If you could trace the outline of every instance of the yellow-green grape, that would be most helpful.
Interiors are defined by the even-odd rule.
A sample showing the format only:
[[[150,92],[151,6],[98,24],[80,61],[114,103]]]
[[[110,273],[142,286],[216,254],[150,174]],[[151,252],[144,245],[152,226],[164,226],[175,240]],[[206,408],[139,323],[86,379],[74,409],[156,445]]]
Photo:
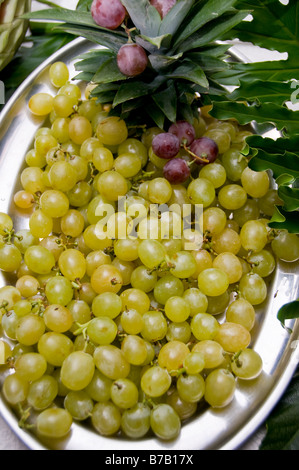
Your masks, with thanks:
[[[157,274],[155,271],[151,272],[150,271],[146,266],[137,266],[132,273],[130,281],[133,288],[137,288],[142,290],[147,293],[147,292],[151,292],[154,288],[156,284],[157,280]]]
[[[207,137],[215,141],[217,144],[219,151],[220,154],[224,153],[229,150],[231,143],[231,138],[230,134],[220,128],[215,128],[213,129],[209,129],[204,133],[204,137]]]
[[[53,189],[64,192],[70,191],[74,187],[77,182],[78,176],[76,171],[70,163],[66,161],[58,161],[52,165],[49,171],[49,180],[51,185]]]
[[[77,279],[82,279],[86,272],[86,262],[84,254],[78,250],[70,248],[63,251],[60,256],[58,262],[59,267],[61,272],[64,277],[73,281]]]
[[[103,147],[100,141],[95,137],[89,137],[83,141],[81,146],[80,149],[80,157],[81,157],[90,162],[91,161],[93,160],[93,155],[96,150],[98,150]]]
[[[238,323],[242,325],[250,332],[255,324],[256,318],[256,313],[254,308],[252,304],[243,298],[238,298],[231,303],[228,307],[226,313],[226,321],[234,323]]]
[[[111,344],[115,340],[117,333],[117,326],[115,322],[109,317],[105,316],[101,316],[92,319],[88,324],[86,331],[90,339],[94,344],[99,345],[107,345]]]
[[[251,334],[243,325],[235,323],[230,322],[226,322],[221,324],[215,337],[215,341],[219,342],[223,348],[227,352],[234,353],[240,350],[248,347],[251,341]]]
[[[177,388],[179,396],[185,401],[190,403],[194,403],[198,402],[203,398],[205,391],[205,381],[203,377],[199,374],[188,374],[184,375],[180,375],[177,381]]]
[[[180,433],[181,427],[181,423],[180,418],[176,411],[170,406],[166,404],[159,404],[152,409],[151,414],[150,421],[152,430],[156,436],[163,440],[168,441],[175,439]]]
[[[167,318],[171,321],[176,322],[183,322],[187,320],[189,318],[190,314],[190,307],[188,303],[183,297],[177,296],[173,296],[168,299],[165,304],[165,314]]]
[[[50,235],[44,238],[45,239],[40,240],[39,244],[48,250],[52,253],[56,261],[58,260],[60,255],[64,249],[63,245],[61,244],[61,240],[55,235]],[[34,245],[36,244],[35,242]]]
[[[37,238],[44,238],[51,234],[53,230],[53,221],[52,217],[46,214],[43,210],[39,209],[35,210],[30,217],[29,221],[29,225],[30,231],[32,235],[33,236]]]
[[[21,190],[14,194],[14,202],[18,208],[23,209],[30,209],[34,204],[34,199],[33,195],[29,192],[22,190]]]
[[[236,382],[234,377],[232,373],[225,369],[219,369],[212,371],[207,377],[205,383],[205,393],[204,398],[207,403],[214,408],[221,408],[226,406],[231,403],[234,397],[236,386]]]
[[[92,304],[92,311],[95,316],[98,317],[104,316],[109,317],[112,319],[116,318],[121,312],[122,308],[122,301],[120,297],[117,293],[111,292],[104,292],[94,297]]]
[[[240,281],[239,285],[239,289],[241,296],[251,303],[253,305],[258,305],[262,303],[266,299],[267,295],[267,285],[262,277],[255,273],[248,273],[243,276]]]
[[[187,345],[180,341],[174,340],[170,341],[163,345],[159,352],[158,357],[158,363],[160,367],[167,369],[169,373],[174,372],[174,373],[183,367],[184,359],[191,353]]]
[[[35,167],[27,167],[22,171],[21,176],[21,183],[24,190],[29,192],[33,194],[41,192],[42,193],[45,189],[45,185],[43,181],[43,171],[41,168]]]
[[[224,361],[224,349],[219,343],[214,340],[203,340],[196,343],[192,349],[192,353],[197,352],[203,355],[206,370],[207,369],[213,369],[220,366]]]
[[[81,98],[82,94],[80,88],[76,85],[71,83],[67,83],[61,87],[58,92],[58,94],[66,95],[72,98],[73,100],[73,104],[74,106],[78,104],[78,102]]]
[[[118,293],[121,289],[123,284],[123,280],[120,271],[115,266],[107,264],[109,265],[103,265],[98,267],[93,273],[91,277],[91,285],[94,290],[97,294],[101,294],[103,292],[111,292]]]
[[[228,179],[233,182],[237,182],[240,181],[242,173],[248,164],[246,157],[241,154],[237,149],[231,148],[226,152],[222,155],[221,160],[223,166],[224,166]]]
[[[72,341],[66,334],[54,332],[46,332],[40,337],[38,344],[38,352],[46,359],[47,363],[56,367],[61,367],[64,361],[74,350],[74,345]]]
[[[97,369],[95,369],[94,375],[91,381],[85,389],[91,399],[97,402],[105,402],[110,400],[111,396],[111,389],[112,381],[106,377]]]
[[[188,196],[191,203],[195,204],[203,205],[204,209],[212,204],[214,200],[216,195],[214,186],[211,181],[205,178],[200,177],[193,180],[189,185],[187,189]]]
[[[102,250],[96,250],[98,251],[93,251],[89,252],[86,256],[86,272],[88,276],[91,276],[93,272],[94,272],[96,268],[104,264],[111,264],[111,258],[109,254],[107,254]]]
[[[175,390],[166,397],[166,403],[172,407],[176,412],[179,416],[181,421],[183,421],[187,419],[192,417],[196,412],[197,408],[197,403],[189,403],[183,400],[182,400],[177,391],[178,390]]]
[[[138,155],[132,154],[122,154],[117,157],[114,161],[114,169],[124,176],[126,178],[132,178],[137,175],[140,171],[142,166],[141,165],[141,161]]]
[[[136,138],[127,138],[123,143],[119,145],[118,150],[118,155],[129,154],[134,154],[138,156],[140,158],[142,167],[144,167],[146,164],[148,160],[148,152],[146,146],[141,141]]]
[[[140,333],[143,327],[143,318],[142,316],[137,310],[133,309],[129,309],[122,312],[120,320],[121,324],[122,327],[125,332],[130,335],[136,335]]]
[[[30,98],[28,105],[31,112],[33,114],[37,116],[45,116],[49,114],[50,114],[53,109],[53,96],[47,93],[37,93]]]
[[[95,350],[94,354],[94,358],[95,364],[98,370],[106,377],[112,380],[116,380],[120,378],[126,378],[130,371],[130,363],[126,360],[122,351],[117,347],[113,345],[106,345],[102,346],[98,346]]]
[[[276,265],[275,259],[272,253],[268,250],[264,249],[258,252],[252,253],[249,255],[247,260],[251,267],[253,272],[258,274],[264,278],[271,275],[274,272]]]
[[[198,249],[200,250],[192,251],[191,253],[194,258],[196,262],[196,270],[192,277],[192,279],[197,279],[200,272],[206,269],[212,268],[212,264],[213,262],[211,254],[207,250],[203,249]]]
[[[263,362],[261,356],[257,352],[252,349],[247,348],[235,354],[232,359],[231,366],[232,371],[239,379],[248,380],[252,380],[257,378],[261,373],[263,369]]]
[[[170,258],[170,262],[171,266],[170,269],[170,273],[176,277],[183,279],[186,279],[190,277],[195,273],[197,265],[195,259],[189,251],[180,251],[175,254]]]
[[[230,284],[238,282],[241,278],[243,274],[242,264],[237,256],[232,253],[228,252],[224,252],[218,255],[217,255],[213,262],[213,268],[217,268],[225,272],[228,276],[229,282]]]
[[[52,64],[50,68],[49,73],[50,80],[53,85],[58,88],[60,88],[66,84],[68,82],[69,78],[69,72],[68,68],[66,64],[60,61],[57,61]]]
[[[43,314],[43,318],[47,329],[60,333],[63,333],[69,330],[73,324],[73,319],[72,315],[70,311],[67,307],[57,304],[54,304],[47,306]]]
[[[0,365],[5,365],[7,361],[8,358],[11,357],[11,348],[7,341],[1,340],[0,341]]]
[[[184,300],[187,301],[188,304],[190,308],[190,316],[194,317],[197,313],[206,312],[208,305],[208,299],[206,295],[202,293],[199,289],[195,287],[191,287],[191,288],[185,290],[183,296]]]
[[[128,130],[125,121],[115,116],[111,116],[113,117],[108,117],[99,123],[96,130],[96,134],[98,138],[104,145],[113,146],[117,146],[123,143],[127,139],[128,135]]]
[[[155,342],[164,338],[167,332],[167,322],[165,317],[162,312],[156,311],[149,311],[143,315],[143,327],[141,331],[142,337],[148,341]]]
[[[58,385],[57,380],[52,376],[46,374],[34,382],[30,383],[28,393],[27,400],[29,405],[35,410],[39,411],[43,410],[47,408],[52,404],[56,397],[58,393]]]
[[[40,155],[46,157],[47,154],[50,150],[58,147],[58,143],[56,139],[53,135],[49,134],[44,135],[42,134],[35,138],[34,147],[36,152]]]
[[[22,355],[18,357],[15,363],[15,370],[20,378],[29,381],[27,382],[37,380],[45,374],[47,368],[47,364],[46,360],[43,355],[35,352],[31,352]]]
[[[123,409],[129,409],[136,405],[138,401],[138,389],[134,382],[126,378],[120,378],[113,382],[111,389],[111,400],[118,408]]]
[[[22,344],[26,346],[31,346],[38,343],[38,342],[45,331],[46,327],[44,319],[37,315],[30,313],[21,317],[18,321],[16,328],[16,339]]]
[[[53,108],[55,113],[58,118],[66,118],[70,116],[74,111],[73,106],[73,102],[72,98],[66,95],[59,95],[59,94],[54,97],[53,102]]]
[[[26,154],[25,159],[26,163],[28,166],[37,167],[43,168],[46,164],[47,163],[45,155],[41,155],[34,149],[32,149]]]
[[[214,235],[221,233],[225,229],[227,221],[227,216],[223,209],[216,207],[210,207],[205,209],[202,215],[200,222],[201,229],[203,233],[209,232],[209,234]]]
[[[26,315],[31,313],[32,309],[32,305],[30,301],[25,299],[22,299],[15,304],[13,308],[14,311],[18,317],[22,317]]]
[[[154,294],[155,300],[160,304],[164,306],[169,298],[173,296],[179,296],[183,295],[184,291],[184,286],[182,281],[171,274],[167,274],[159,279],[156,284],[154,290]]]
[[[81,390],[85,388],[90,382],[94,374],[95,366],[92,356],[87,353],[80,351],[76,351],[68,355],[64,361],[61,367],[61,379],[63,384],[68,388],[75,391]]]
[[[156,365],[147,369],[143,374],[141,378],[140,385],[143,392],[148,396],[153,398],[155,397],[159,397],[163,395],[167,392],[171,385],[171,377],[169,373],[166,369]]]
[[[74,293],[73,288],[71,281],[63,276],[56,276],[51,278],[46,282],[45,289],[45,293],[49,303],[56,304],[60,304],[66,306],[73,298]]]
[[[15,245],[11,244],[6,244],[0,248],[0,270],[4,271],[9,273],[18,270],[21,265],[22,259],[22,255],[18,248]]]
[[[128,183],[126,179],[122,175],[116,171],[111,170],[105,172],[101,174],[97,181],[97,188],[100,194],[104,197],[109,201],[118,201],[119,197],[125,196],[128,190]]]
[[[3,395],[8,403],[13,406],[24,403],[27,399],[29,387],[29,382],[25,379],[18,375],[19,374],[13,373],[15,374],[8,375],[4,380],[2,389]]]
[[[214,296],[218,296],[224,293],[228,289],[229,285],[229,278],[226,272],[220,269],[215,268],[211,268],[203,271],[199,274],[198,279],[198,287],[205,295],[213,297]]]
[[[214,162],[204,166],[200,171],[199,173],[199,177],[202,178],[208,179],[212,183],[215,188],[216,189],[221,187],[226,181],[226,177],[227,177],[225,168],[224,167],[221,163],[218,162]]]
[[[25,262],[29,269],[35,273],[40,274],[48,274],[55,265],[55,259],[53,254],[47,249],[40,245],[35,245],[29,247],[26,251],[24,257]]]
[[[83,215],[78,210],[72,209],[66,212],[62,217],[60,221],[61,229],[63,233],[67,236],[74,238],[80,236],[83,231],[85,227],[85,220]]]
[[[112,170],[114,164],[114,160],[113,153],[108,148],[102,147],[97,147],[93,152],[92,157],[92,161],[95,167],[99,172],[103,173],[106,171]]]
[[[280,259],[287,262],[291,262],[296,261],[299,257],[299,238],[297,234],[291,233],[285,230],[281,230],[273,240],[271,244],[271,247],[275,255]]]
[[[195,375],[200,373],[205,368],[205,364],[204,355],[201,353],[196,351],[192,351],[187,355],[186,356],[183,363],[183,367],[188,375]]]
[[[76,421],[83,421],[89,418],[91,415],[94,405],[93,401],[90,397],[87,392],[82,390],[83,391],[70,391],[66,396],[64,400],[64,407]]]
[[[50,438],[62,438],[66,436],[70,431],[73,422],[72,417],[69,412],[65,409],[61,408],[49,408],[40,412],[37,418],[36,423],[37,432],[41,435]]]
[[[145,340],[139,336],[134,334],[128,334],[124,339],[121,344],[121,349],[126,359],[130,364],[135,365],[140,365],[144,364],[147,358],[148,352],[147,346]]]
[[[223,186],[220,190],[218,194],[218,200],[221,206],[225,209],[234,211],[244,206],[247,200],[247,194],[243,187],[237,184],[228,184],[230,185]]]
[[[121,419],[121,428],[124,434],[129,437],[133,439],[139,439],[146,435],[150,428],[150,408],[146,405],[142,403],[138,403],[130,409],[126,409],[122,414]]]
[[[170,183],[164,178],[163,177],[159,177],[151,180],[148,185],[148,197],[151,203],[158,204],[166,204],[170,199],[172,195],[172,187]]]
[[[240,236],[241,242],[244,249],[248,251],[261,252],[259,251],[263,250],[268,241],[268,231],[266,226],[261,221],[257,220],[252,220],[246,222],[241,229]]]
[[[92,99],[88,99],[79,104],[78,110],[78,114],[83,116],[87,118],[90,121],[99,113],[103,111],[103,108],[101,104],[96,102],[96,100]]]
[[[67,118],[57,117],[54,121],[52,125],[51,130],[53,135],[57,140],[59,142],[62,144],[68,142],[70,138],[69,135],[69,122],[70,122],[69,118]]]
[[[167,329],[166,336],[167,341],[176,341],[174,340],[180,341],[187,344],[190,340],[191,336],[191,330],[190,325],[187,320],[186,322],[181,322],[177,323],[173,322],[170,322]]]
[[[213,236],[212,241],[213,245],[213,250],[218,254],[225,252],[230,252],[236,255],[238,254],[242,246],[240,236],[236,231],[230,228],[226,227],[220,234]]]
[[[191,331],[198,341],[211,340],[215,338],[218,333],[220,327],[219,323],[213,315],[205,313],[198,313],[192,318],[191,323]]]
[[[111,436],[115,434],[119,431],[121,424],[121,413],[119,409],[115,404],[109,401],[102,403],[96,403],[93,409],[91,417],[91,421],[94,428],[100,435],[107,436]]]
[[[247,167],[242,173],[241,178],[241,182],[243,187],[249,196],[256,198],[260,198],[266,195],[269,189],[270,185],[270,181],[268,173],[265,171],[257,172]]]
[[[160,242],[156,240],[147,239],[141,241],[138,247],[138,254],[141,261],[147,268],[152,269],[159,266],[165,259],[166,253],[164,246]]]
[[[71,120],[69,124],[69,134],[70,138],[74,143],[79,145],[83,144],[84,141],[90,138],[91,138],[93,133],[91,124],[89,120],[83,116],[77,115],[71,119]]]

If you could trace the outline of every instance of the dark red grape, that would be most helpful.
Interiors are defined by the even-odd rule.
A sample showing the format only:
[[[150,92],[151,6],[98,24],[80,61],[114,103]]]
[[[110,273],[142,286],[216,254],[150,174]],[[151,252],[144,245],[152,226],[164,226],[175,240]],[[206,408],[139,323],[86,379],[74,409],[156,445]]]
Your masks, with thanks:
[[[169,132],[175,134],[180,140],[180,142],[188,146],[194,141],[196,136],[194,127],[188,122],[186,121],[177,121],[177,122],[171,125],[168,131]]]
[[[218,158],[219,151],[217,143],[213,140],[207,137],[200,137],[192,142],[191,146],[189,148],[192,158],[194,158],[195,162],[199,164],[206,164],[214,162]]]
[[[165,165],[163,169],[163,176],[172,184],[181,184],[185,182],[190,176],[190,169],[188,163],[183,159],[179,158],[175,158],[168,161]]]
[[[174,5],[175,5],[176,1],[177,0],[150,0],[151,5],[152,5],[157,9],[160,14],[163,19],[165,16]]]
[[[109,29],[113,30],[119,27],[123,22],[126,16],[127,11],[119,0],[93,0],[91,7],[91,13],[94,20],[99,26]]]
[[[129,77],[133,77],[142,73],[146,69],[148,62],[148,58],[146,53],[144,49],[140,45],[133,43],[128,43],[121,47],[118,52],[117,57],[117,62],[119,70],[125,75]]]
[[[161,133],[157,135],[153,138],[152,145],[153,152],[160,158],[166,159],[170,159],[175,157],[178,153],[180,149],[180,142],[179,138],[175,135],[170,133],[164,132],[166,133]]]

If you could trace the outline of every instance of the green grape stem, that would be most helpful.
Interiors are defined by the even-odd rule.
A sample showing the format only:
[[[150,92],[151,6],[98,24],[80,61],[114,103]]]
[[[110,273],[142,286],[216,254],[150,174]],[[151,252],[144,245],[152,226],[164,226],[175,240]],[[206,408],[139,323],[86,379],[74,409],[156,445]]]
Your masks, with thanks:
[[[30,417],[31,413],[31,408],[24,410],[21,403],[19,403],[18,406],[18,410],[20,415],[20,419],[18,423],[19,427],[22,429],[27,429],[27,430],[31,429],[35,427],[34,424],[28,424],[27,421]]]
[[[185,143],[183,143],[183,147],[186,152],[189,153],[190,156],[201,163],[210,163],[208,159],[204,157],[208,156],[204,153],[203,153],[201,157],[195,154],[187,147]]]

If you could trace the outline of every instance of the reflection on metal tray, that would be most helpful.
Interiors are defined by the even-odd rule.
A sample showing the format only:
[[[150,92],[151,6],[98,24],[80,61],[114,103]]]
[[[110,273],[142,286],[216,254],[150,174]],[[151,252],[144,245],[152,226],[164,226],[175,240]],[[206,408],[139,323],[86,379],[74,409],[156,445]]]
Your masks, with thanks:
[[[175,442],[164,443],[155,438],[147,438],[136,441],[132,441],[115,437],[107,438],[102,437],[86,426],[74,423],[70,437],[63,441],[40,441],[33,435],[19,428],[15,415],[0,397],[0,412],[8,424],[23,442],[32,450],[49,449],[80,450],[96,449],[137,451],[142,450],[206,450],[210,449],[225,450],[237,449],[259,428],[279,400],[286,389],[298,364],[299,352],[296,347],[299,336],[299,324],[295,321],[288,322],[287,326],[292,329],[292,334],[282,327],[276,316],[279,308],[284,304],[299,297],[299,282],[298,263],[287,264],[279,263],[266,302],[257,310],[257,323],[252,336],[252,346],[262,356],[264,364],[263,374],[252,383],[238,384],[236,395],[232,403],[224,410],[212,410],[208,408],[199,415],[191,419],[183,425],[180,436]],[[19,175],[24,163],[24,156],[31,146],[37,128],[42,125],[42,120],[32,117],[27,109],[29,98],[36,92],[53,92],[47,73],[51,63],[58,60],[64,61],[70,68],[71,76],[75,76],[75,72],[73,60],[80,54],[95,46],[80,38],[73,41],[51,57],[28,78],[9,101],[1,114],[0,125],[0,211],[11,213],[14,220],[16,229],[27,227],[28,220],[17,212],[12,201],[13,195],[18,188]],[[10,280],[0,275],[0,287]]]

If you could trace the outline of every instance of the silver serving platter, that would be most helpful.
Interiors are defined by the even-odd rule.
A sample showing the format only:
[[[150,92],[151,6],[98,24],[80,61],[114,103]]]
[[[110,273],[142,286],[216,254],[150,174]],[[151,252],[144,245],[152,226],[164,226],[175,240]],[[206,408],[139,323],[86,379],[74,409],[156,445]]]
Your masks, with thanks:
[[[282,305],[299,297],[299,278],[298,263],[279,263],[269,290],[266,302],[258,308],[256,325],[252,335],[252,346],[262,357],[265,366],[262,375],[252,382],[239,382],[233,402],[224,409],[218,410],[206,409],[183,425],[179,438],[172,442],[163,442],[151,437],[136,441],[117,437],[105,438],[99,435],[87,425],[74,423],[70,434],[66,440],[41,440],[32,433],[19,428],[16,416],[0,394],[0,413],[10,428],[30,450],[103,450],[116,452],[120,450],[133,451],[150,450],[156,452],[160,451],[203,450],[237,450],[258,430],[280,399],[287,388],[299,362],[299,321],[289,321],[285,324],[291,332],[282,326],[277,318],[277,312]],[[96,46],[79,37],[49,58],[26,79],[6,105],[0,116],[0,211],[9,213],[13,218],[16,229],[27,228],[28,216],[17,211],[13,202],[13,195],[19,187],[19,176],[24,164],[24,156],[31,147],[36,130],[43,125],[43,120],[33,117],[28,111],[27,105],[31,96],[37,92],[56,93],[48,79],[48,70],[53,61],[62,60],[69,66],[71,76],[75,76],[74,60],[79,55]],[[0,287],[9,283],[9,278],[0,273]],[[5,368],[0,371],[0,387],[5,375]],[[239,54],[235,49],[234,54]]]

